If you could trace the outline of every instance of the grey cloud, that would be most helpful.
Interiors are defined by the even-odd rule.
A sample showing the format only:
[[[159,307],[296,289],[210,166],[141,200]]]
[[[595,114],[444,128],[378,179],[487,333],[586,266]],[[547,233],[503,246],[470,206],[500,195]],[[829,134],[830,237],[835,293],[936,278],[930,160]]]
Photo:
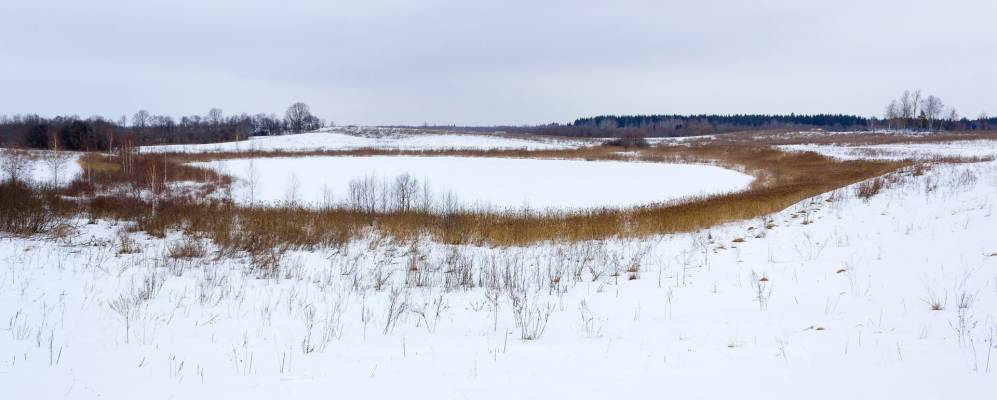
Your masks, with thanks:
[[[958,0],[946,2],[886,0],[750,1],[466,1],[452,0],[414,1],[387,0],[355,2],[308,0],[280,2],[246,1],[13,0],[5,4],[0,29],[0,113],[75,114],[117,116],[141,108],[174,115],[204,112],[212,106],[231,112],[279,111],[295,100],[307,101],[318,114],[340,123],[381,124],[455,123],[460,124],[532,123],[570,120],[576,117],[604,113],[842,112],[872,115],[903,88],[918,87],[938,95],[967,115],[994,108],[997,27],[989,21],[997,10],[992,0]]]

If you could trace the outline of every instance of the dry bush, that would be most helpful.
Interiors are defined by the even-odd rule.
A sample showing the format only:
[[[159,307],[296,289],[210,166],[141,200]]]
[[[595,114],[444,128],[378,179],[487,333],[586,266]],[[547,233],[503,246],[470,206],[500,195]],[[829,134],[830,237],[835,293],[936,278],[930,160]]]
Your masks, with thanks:
[[[141,246],[132,238],[126,230],[120,230],[117,232],[118,246],[117,254],[135,254],[141,252],[142,250]]]
[[[884,185],[884,180],[878,177],[877,178],[865,181],[859,184],[857,188],[857,196],[862,199],[867,200],[876,195],[883,189]]]
[[[199,239],[191,236],[187,236],[182,240],[173,242],[168,248],[168,256],[171,258],[179,258],[188,259],[205,257],[206,249]]]
[[[64,225],[65,217],[72,211],[73,205],[60,199],[57,193],[50,189],[39,188],[19,180],[0,181],[0,232],[22,236],[27,236],[49,232],[54,228]]]
[[[0,169],[3,179],[13,182],[23,182],[25,179],[25,175],[29,174],[33,155],[29,151],[22,149],[0,149]]]

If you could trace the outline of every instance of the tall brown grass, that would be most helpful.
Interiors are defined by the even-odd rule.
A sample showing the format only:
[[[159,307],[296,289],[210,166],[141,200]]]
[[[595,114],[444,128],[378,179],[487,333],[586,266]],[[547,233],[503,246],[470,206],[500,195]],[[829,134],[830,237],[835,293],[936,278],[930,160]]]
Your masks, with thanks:
[[[180,230],[210,238],[223,249],[256,252],[282,243],[298,247],[337,246],[364,232],[377,232],[395,240],[409,240],[426,235],[444,243],[500,246],[529,244],[541,241],[575,241],[616,237],[633,237],[691,231],[733,221],[758,217],[781,210],[803,199],[900,169],[910,163],[886,161],[839,161],[813,153],[788,153],[763,145],[725,145],[667,146],[642,150],[636,159],[653,162],[685,162],[708,163],[737,169],[758,177],[746,191],[624,209],[602,209],[574,212],[525,211],[504,213],[469,210],[441,213],[413,209],[372,212],[343,207],[317,210],[291,205],[280,207],[235,206],[231,201],[204,201],[196,198],[164,196],[152,210],[147,201],[119,196],[94,196],[84,207],[92,217],[134,220],[139,228],[160,237],[170,230]],[[181,165],[188,161],[251,156],[291,156],[325,155],[350,156],[393,155],[556,158],[599,160],[634,159],[634,154],[621,154],[615,148],[593,147],[575,150],[403,151],[365,149],[338,152],[286,153],[275,152],[154,155],[144,155],[137,158],[138,170],[160,164],[166,172],[162,181],[188,180],[210,184],[228,184],[227,178],[202,169]],[[115,159],[93,155],[83,163],[90,185],[134,185],[149,187],[154,185],[147,177],[127,175],[109,165]]]

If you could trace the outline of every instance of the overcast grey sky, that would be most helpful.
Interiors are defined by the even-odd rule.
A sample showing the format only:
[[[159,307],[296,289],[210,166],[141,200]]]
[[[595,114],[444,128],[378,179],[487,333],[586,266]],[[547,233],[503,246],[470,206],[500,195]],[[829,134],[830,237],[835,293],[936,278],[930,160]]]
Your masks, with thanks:
[[[937,95],[968,117],[997,110],[997,0],[776,0],[620,1],[330,0],[257,1],[253,0],[4,0],[0,6],[0,114],[24,113],[120,116],[144,108],[153,113],[174,115],[204,114],[213,106],[228,112],[282,112],[291,102],[306,101],[317,115],[340,124],[532,124],[600,114],[672,113],[833,113],[880,114],[886,102],[906,88],[918,88]]]

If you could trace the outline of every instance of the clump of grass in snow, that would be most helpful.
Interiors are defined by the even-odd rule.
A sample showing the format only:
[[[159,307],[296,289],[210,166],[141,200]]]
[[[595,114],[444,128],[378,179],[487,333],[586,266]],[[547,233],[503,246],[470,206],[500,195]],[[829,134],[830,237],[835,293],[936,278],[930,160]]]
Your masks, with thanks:
[[[857,188],[857,196],[865,200],[867,200],[871,198],[877,194],[883,189],[884,185],[884,179],[876,177],[877,178],[865,181],[859,184]]]

